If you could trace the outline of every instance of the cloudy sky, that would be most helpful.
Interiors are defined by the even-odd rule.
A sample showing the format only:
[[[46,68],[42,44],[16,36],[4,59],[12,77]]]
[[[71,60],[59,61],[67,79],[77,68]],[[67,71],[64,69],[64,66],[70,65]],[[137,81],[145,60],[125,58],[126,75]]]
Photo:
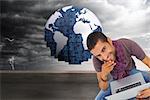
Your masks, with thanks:
[[[0,48],[2,55],[3,60],[0,60],[0,65],[9,65],[8,60],[14,55],[17,63],[16,66],[21,63],[22,67],[27,62],[36,66],[36,62],[38,66],[39,59],[47,60],[56,63],[50,56],[49,49],[46,47],[44,39],[44,26],[50,15],[56,10],[65,6],[69,5],[73,5],[87,8],[94,12],[98,18],[101,22],[105,34],[113,39],[115,39],[123,37],[130,38],[136,41],[144,49],[146,53],[150,54],[150,0],[1,0],[1,13],[0,17],[1,25],[1,40]],[[41,65],[49,65],[46,63],[41,61]]]

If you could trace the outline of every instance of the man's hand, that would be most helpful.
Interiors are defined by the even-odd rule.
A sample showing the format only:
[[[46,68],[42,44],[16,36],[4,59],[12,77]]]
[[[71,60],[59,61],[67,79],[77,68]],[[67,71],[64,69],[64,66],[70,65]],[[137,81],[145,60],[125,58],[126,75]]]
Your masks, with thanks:
[[[148,66],[150,69],[150,57],[146,56],[145,56],[143,60],[141,61]]]
[[[149,98],[150,100],[150,88],[147,88],[143,90],[139,92],[140,93],[136,96],[137,100],[140,100],[146,98],[146,99]]]
[[[109,62],[105,62],[102,66],[102,77],[104,80],[107,79],[107,75],[111,72],[116,64],[114,61],[107,61]]]

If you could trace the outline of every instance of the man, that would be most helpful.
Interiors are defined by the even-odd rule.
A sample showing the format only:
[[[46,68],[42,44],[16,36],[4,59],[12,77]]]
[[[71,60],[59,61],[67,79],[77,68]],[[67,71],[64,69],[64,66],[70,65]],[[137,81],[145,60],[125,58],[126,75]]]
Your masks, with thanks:
[[[95,69],[97,72],[98,85],[101,90],[95,99],[97,100],[101,100],[105,99],[106,96],[111,95],[109,83],[111,82],[109,81],[117,80],[125,77],[129,75],[134,74],[138,72],[141,72],[146,82],[150,82],[150,72],[145,72],[137,70],[135,66],[135,63],[131,56],[134,56],[140,60],[150,68],[150,59],[149,57],[145,55],[144,51],[140,48],[138,44],[135,43],[135,42],[128,39],[121,39],[113,41],[102,33],[98,32],[94,32],[90,34],[87,39],[87,46],[89,50],[93,55],[93,62]],[[150,88],[149,88],[140,92],[137,96],[137,98],[149,98],[150,96]],[[112,77],[114,78],[110,78],[110,76]]]

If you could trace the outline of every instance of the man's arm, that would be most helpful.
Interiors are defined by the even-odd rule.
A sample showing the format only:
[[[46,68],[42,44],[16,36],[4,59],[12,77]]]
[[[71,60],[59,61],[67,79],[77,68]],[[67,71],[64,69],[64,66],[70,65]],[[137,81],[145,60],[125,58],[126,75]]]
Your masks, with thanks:
[[[108,82],[103,79],[102,78],[102,72],[97,72],[97,76],[98,84],[99,88],[105,90],[108,88]]]
[[[150,58],[147,56],[146,55],[142,61],[142,62],[148,66],[150,69]]]
[[[108,87],[108,76],[113,69],[116,64],[114,61],[109,61],[111,62],[105,62],[102,66],[102,71],[101,72],[97,72],[97,77],[100,90],[101,89],[106,90]]]
[[[150,88],[148,88],[141,91],[140,91],[140,93],[136,96],[137,100],[140,100],[140,98],[150,98]],[[144,57],[144,59],[141,61],[145,64],[150,68],[150,58],[147,56]],[[138,99],[139,98],[139,99]]]

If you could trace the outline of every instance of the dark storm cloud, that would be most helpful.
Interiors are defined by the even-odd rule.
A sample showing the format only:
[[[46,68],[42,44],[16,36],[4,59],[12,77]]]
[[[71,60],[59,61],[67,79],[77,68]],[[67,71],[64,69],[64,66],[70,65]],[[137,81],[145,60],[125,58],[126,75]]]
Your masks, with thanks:
[[[46,22],[50,16],[55,11],[60,8],[68,5],[72,5],[79,4],[78,0],[74,1],[75,0],[2,0],[1,3],[1,17],[0,15],[2,29],[1,31],[2,37],[4,37],[8,36],[12,38],[21,38],[20,36],[21,34],[23,39],[25,33],[26,34],[32,34],[35,32],[39,32],[43,33],[44,29],[43,31]],[[14,35],[15,33],[15,37],[11,35],[9,35],[13,33]],[[34,31],[35,29],[37,31]],[[32,29],[33,31],[31,31]]]
[[[1,3],[1,13],[0,17],[1,23],[1,33],[2,37],[19,38],[23,38],[24,36],[24,34],[33,34],[34,32],[38,32],[43,33],[43,30],[46,22],[49,17],[52,13],[59,8],[60,8],[66,5],[70,5],[75,1],[71,0],[2,0]]]
[[[56,1],[50,0],[4,0],[6,1],[1,1],[1,15],[0,17],[2,21],[2,24],[4,31],[1,32],[10,33],[6,31],[10,30],[15,29],[16,25],[18,28],[18,26],[27,27],[26,30],[29,29],[29,26],[38,25],[42,26],[41,27],[45,25],[46,21],[49,17],[55,10],[64,6],[65,5],[69,5],[74,2],[67,0],[54,0]],[[33,28],[32,26],[31,28]]]
[[[14,55],[16,63],[19,64],[18,66],[26,65],[27,63],[32,62],[33,62],[40,58],[48,58],[46,57],[50,55],[50,53],[48,49],[44,40],[44,27],[47,20],[52,13],[59,8],[63,7],[65,5],[71,5],[70,1],[44,0],[2,0],[0,1],[1,7],[0,17],[1,25],[1,38],[2,46],[0,43],[0,51],[2,55],[3,60],[0,61],[0,65],[7,65],[8,67],[8,59],[13,57]],[[22,62],[26,62],[26,63],[20,63]]]
[[[56,10],[61,8],[65,6],[72,5],[74,5],[78,3],[78,0],[42,0],[38,2],[37,2],[34,6],[30,7],[29,11],[30,9],[29,13],[30,11],[35,13],[38,14],[39,14],[45,17],[43,18],[47,18],[46,19],[53,13],[55,12],[53,11],[57,11]]]
[[[16,14],[20,14],[25,16],[29,14],[31,16],[32,15],[36,15],[34,13],[28,12],[30,11],[29,8],[37,3],[37,2],[33,0],[34,1],[29,0],[31,1],[27,0],[28,1],[23,0],[25,1],[21,0],[11,1],[12,0],[6,1],[8,0],[3,1],[5,0],[1,1],[1,13],[4,14],[12,15]]]
[[[22,35],[22,39],[25,33],[28,34],[33,34],[34,30],[40,31],[40,32],[44,30],[38,30],[37,28],[33,29],[34,24],[36,28],[37,24],[38,25],[42,27],[44,27],[44,25],[46,21],[43,17],[42,15],[35,13],[37,12],[33,12],[29,9],[32,7],[37,4],[38,1],[37,0],[35,1],[33,0],[32,2],[31,0],[25,1],[19,0],[21,1],[17,0],[4,0],[6,1],[1,1],[1,14],[0,19],[1,17],[1,23],[2,29],[1,31],[2,37],[7,37],[5,36],[15,38],[21,38],[20,35],[21,37]],[[12,36],[9,34],[12,34],[16,36]],[[30,27],[31,26],[33,27]]]

